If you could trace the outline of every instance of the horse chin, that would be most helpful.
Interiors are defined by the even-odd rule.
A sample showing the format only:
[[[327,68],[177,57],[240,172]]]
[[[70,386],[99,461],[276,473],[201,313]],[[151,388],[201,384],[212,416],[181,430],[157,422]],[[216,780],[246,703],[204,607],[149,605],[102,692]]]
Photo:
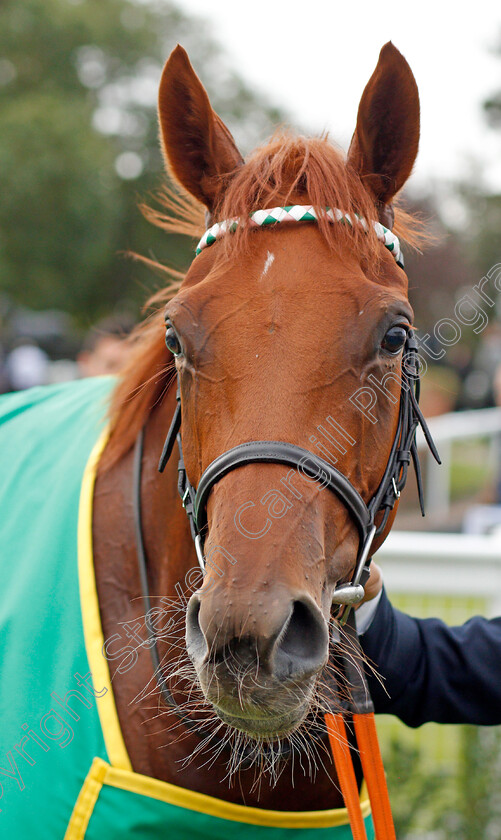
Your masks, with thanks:
[[[271,715],[251,716],[247,717],[230,714],[217,706],[213,707],[219,718],[230,727],[257,740],[273,741],[286,737],[294,732],[301,724],[308,714],[309,704],[305,703],[303,707],[297,707],[286,713]]]
[[[199,687],[206,702],[210,704],[221,721],[233,729],[257,740],[274,741],[288,736],[300,727],[310,710],[314,701],[316,682],[315,676],[310,676],[301,683],[296,682],[292,685],[259,673],[250,680],[247,673],[230,674],[225,666],[212,668],[206,665],[197,671]]]

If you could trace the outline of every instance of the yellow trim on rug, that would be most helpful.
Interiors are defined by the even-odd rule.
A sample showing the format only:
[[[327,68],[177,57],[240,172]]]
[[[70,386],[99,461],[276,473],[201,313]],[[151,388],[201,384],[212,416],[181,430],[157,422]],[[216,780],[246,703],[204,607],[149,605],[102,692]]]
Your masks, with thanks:
[[[296,829],[336,827],[349,824],[349,816],[346,808],[299,812],[268,810],[231,803],[134,772],[125,746],[116,708],[107,660],[103,654],[104,640],[100,616],[93,561],[92,523],[93,495],[97,465],[108,438],[108,431],[104,430],[92,451],[83,476],[80,499],[78,529],[78,561],[81,605],[86,649],[95,690],[100,693],[106,687],[106,694],[96,700],[106,748],[110,764],[96,756],[77,799],[64,840],[83,840],[91,816],[103,784],[158,800],[176,806],[226,820],[259,826]],[[361,794],[361,808],[364,819],[370,814],[370,805],[364,783]]]
[[[64,838],[64,840],[82,840],[85,836],[89,822],[102,787],[108,766],[105,762],[98,758],[95,758],[79,794],[72,813]]]
[[[125,745],[117,713],[107,660],[103,653],[104,640],[100,616],[93,561],[92,521],[93,497],[97,465],[108,438],[108,430],[105,429],[94,446],[84,472],[81,489],[78,524],[78,563],[81,606],[86,650],[95,691],[102,692],[103,688],[108,689],[103,696],[98,696],[96,701],[107,754],[112,765],[123,770],[132,771],[132,766]]]
[[[99,772],[100,779],[104,768],[103,784],[161,801],[168,804],[225,820],[266,827],[297,829],[314,828],[328,828],[349,825],[349,816],[346,808],[310,811],[278,811],[246,806],[228,802],[139,774],[118,769],[108,765],[100,759],[95,759],[94,763]],[[364,791],[361,807],[364,818],[370,814],[370,804]]]

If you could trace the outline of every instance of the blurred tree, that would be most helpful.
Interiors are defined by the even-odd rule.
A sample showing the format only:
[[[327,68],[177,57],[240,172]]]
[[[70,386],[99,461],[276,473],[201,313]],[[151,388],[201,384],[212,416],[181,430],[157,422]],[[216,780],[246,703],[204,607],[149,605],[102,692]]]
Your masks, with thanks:
[[[495,840],[501,836],[501,795],[499,789],[499,775],[501,767],[501,727],[485,727],[463,726],[461,730],[462,738],[462,747],[457,786],[457,798],[450,810],[445,810],[442,819],[443,836],[449,840]]]
[[[475,274],[478,280],[493,266],[501,262],[501,195],[487,191],[483,183],[475,184],[470,182],[460,185],[459,190],[461,197],[468,209],[468,217],[469,225],[464,237],[465,247],[475,265]]]
[[[407,248],[405,252],[405,266],[409,279],[409,298],[415,311],[415,325],[421,333],[433,333],[434,325],[442,318],[453,318],[455,299],[460,289],[475,282],[475,272],[474,263],[465,256],[461,234],[447,227],[442,217],[439,203],[431,194],[418,199],[412,199],[407,195],[405,208],[424,222],[426,230],[431,234],[432,241],[424,244],[421,251]]]
[[[384,763],[388,778],[388,783],[397,837],[401,840],[426,840],[497,840],[501,835],[501,795],[499,789],[499,775],[501,767],[501,727],[485,727],[461,726],[459,730],[461,742],[457,774],[443,769],[434,770],[422,763],[422,757],[417,748],[393,738],[387,747]]]
[[[73,313],[84,326],[114,306],[143,302],[152,283],[152,275],[119,255],[130,249],[183,267],[189,260],[189,245],[182,239],[160,233],[142,219],[137,203],[160,185],[161,159],[157,136],[156,101],[158,82],[163,62],[177,42],[183,43],[210,93],[214,106],[231,127],[244,152],[269,133],[284,115],[255,95],[227,65],[218,47],[207,33],[207,22],[187,17],[167,0],[5,0],[0,4],[0,170],[2,187],[0,201],[0,289],[13,299],[35,308],[59,307]]]
[[[485,101],[483,105],[486,118],[488,123],[495,128],[501,128],[501,89],[493,92]],[[494,52],[501,57],[501,30],[498,31],[497,44],[494,48]]]
[[[472,288],[493,265],[501,262],[501,195],[494,193],[484,179],[481,162],[471,164],[470,170],[461,181],[453,186],[439,185],[438,200],[427,197],[423,200],[410,202],[411,211],[417,211],[426,218],[432,220],[432,232],[438,237],[435,245],[425,247],[423,255],[415,252],[408,254],[406,265],[410,280],[410,294],[416,313],[416,324],[421,331],[430,332],[437,321],[443,317],[454,317],[454,306],[456,298],[465,292],[471,293]],[[493,92],[483,105],[486,122],[495,130],[501,130],[501,90]],[[451,229],[442,221],[440,209],[444,196],[455,205],[456,227]],[[460,353],[466,346],[471,352],[482,339],[482,335],[475,335],[472,330],[463,329]],[[498,40],[497,53],[501,59],[501,32]]]
[[[469,227],[465,238],[466,244],[475,262],[479,279],[494,265],[501,262],[501,193],[493,191],[491,185],[485,182],[480,164],[477,171],[471,174],[468,182],[460,184],[459,191],[462,199],[468,209],[469,219]],[[487,125],[496,131],[501,131],[501,90],[493,92],[483,103],[483,110]],[[501,60],[501,31],[499,31],[495,51]]]
[[[430,769],[422,766],[421,757],[418,749],[393,737],[388,746],[384,761],[388,784],[396,833],[399,840],[421,837],[436,837],[430,832],[439,825],[440,816],[448,806],[451,795],[451,777],[443,770],[430,771]]]

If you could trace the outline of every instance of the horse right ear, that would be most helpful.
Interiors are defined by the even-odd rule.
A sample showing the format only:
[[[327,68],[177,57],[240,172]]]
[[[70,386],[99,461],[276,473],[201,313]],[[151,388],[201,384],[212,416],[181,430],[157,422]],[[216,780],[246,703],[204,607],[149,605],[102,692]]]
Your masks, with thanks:
[[[243,164],[243,160],[228,129],[211,107],[207,93],[195,72],[184,49],[178,45],[171,54],[165,65],[160,82],[159,97],[159,117],[162,146],[167,166],[175,177],[185,189],[206,206],[211,213],[215,208],[229,176]]]
[[[408,63],[392,43],[388,42],[381,50],[377,66],[363,93],[359,107],[356,127],[348,154],[348,163],[360,176],[365,186],[371,191],[379,210],[380,222],[391,228],[391,201],[409,177],[417,155],[420,130],[420,111],[418,89],[413,75]]]

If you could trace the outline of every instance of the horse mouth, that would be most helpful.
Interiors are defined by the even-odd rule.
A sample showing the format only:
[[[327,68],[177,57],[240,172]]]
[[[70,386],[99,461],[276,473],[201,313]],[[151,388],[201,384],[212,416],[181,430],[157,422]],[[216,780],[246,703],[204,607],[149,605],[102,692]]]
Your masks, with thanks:
[[[270,741],[285,737],[299,728],[310,711],[314,695],[315,681],[310,678],[301,686],[291,686],[286,683],[278,684],[276,680],[261,675],[260,680],[254,679],[250,686],[244,676],[236,682],[233,676],[228,674],[226,670],[216,668],[215,671],[202,670],[198,675],[199,684],[205,699],[211,706],[221,721],[230,727],[251,737]]]
[[[243,716],[232,714],[214,705],[214,709],[220,719],[227,725],[256,739],[276,740],[289,735],[301,725],[308,713],[309,704],[305,703],[302,707],[297,707],[290,711],[279,714],[255,716]]]

